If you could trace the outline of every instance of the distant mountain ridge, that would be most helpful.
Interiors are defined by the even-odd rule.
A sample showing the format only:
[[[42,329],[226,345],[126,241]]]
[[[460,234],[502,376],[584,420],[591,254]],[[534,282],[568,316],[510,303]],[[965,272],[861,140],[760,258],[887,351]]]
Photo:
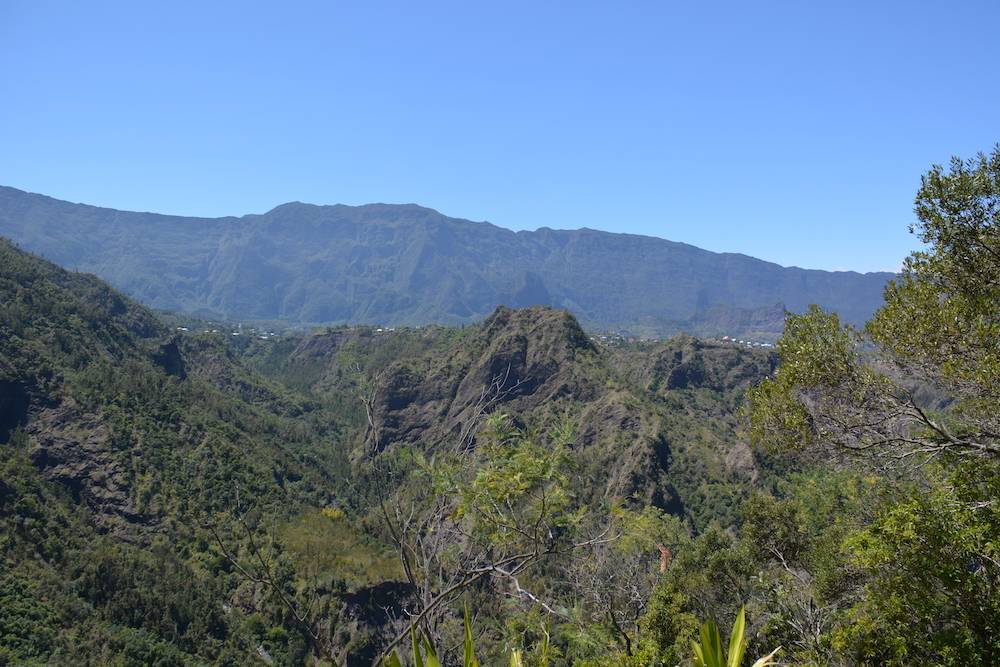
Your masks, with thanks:
[[[783,267],[744,255],[712,252],[657,238],[584,229],[512,231],[487,223],[455,219],[416,205],[319,206],[299,203],[283,204],[266,213],[239,217],[199,218],[124,211],[71,203],[0,185],[0,235],[63,266],[94,273],[151,307],[213,317],[236,319],[280,319],[303,323],[459,324],[483,319],[499,304],[511,306],[549,305],[570,310],[587,328],[620,329],[657,336],[683,331],[699,334],[772,335],[780,331],[783,308],[798,312],[813,302],[838,312],[848,321],[863,322],[879,305],[889,273],[830,272]]]

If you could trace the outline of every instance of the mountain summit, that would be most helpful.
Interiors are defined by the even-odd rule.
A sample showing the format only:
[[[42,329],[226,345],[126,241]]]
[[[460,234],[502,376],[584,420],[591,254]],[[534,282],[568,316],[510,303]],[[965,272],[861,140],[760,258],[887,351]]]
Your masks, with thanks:
[[[279,206],[264,214],[217,218],[197,218],[124,211],[70,203],[0,185],[0,234],[62,265],[94,273],[150,306],[211,317],[277,319],[307,323],[459,324],[483,319],[499,304],[511,306],[548,305],[572,311],[585,327],[622,329],[660,335],[681,331],[703,334],[773,334],[780,330],[784,308],[797,312],[813,302],[839,312],[847,321],[862,322],[881,302],[882,289],[892,274],[818,271],[784,267],[739,254],[713,252],[657,238],[584,229],[515,232],[486,223],[455,219],[416,205],[317,206],[295,202]]]

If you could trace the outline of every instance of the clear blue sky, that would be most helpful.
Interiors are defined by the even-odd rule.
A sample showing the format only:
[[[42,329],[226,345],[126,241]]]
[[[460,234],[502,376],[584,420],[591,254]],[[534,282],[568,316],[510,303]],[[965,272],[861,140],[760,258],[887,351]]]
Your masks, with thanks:
[[[916,243],[907,231],[919,177],[931,163],[990,149],[1000,138],[1000,6],[999,2],[607,2],[603,3],[269,2],[56,2],[0,1],[0,183],[69,200],[121,208],[209,216],[262,212],[290,199],[318,203],[415,202],[454,215],[517,229],[586,227],[652,235],[809,268],[892,270]]]

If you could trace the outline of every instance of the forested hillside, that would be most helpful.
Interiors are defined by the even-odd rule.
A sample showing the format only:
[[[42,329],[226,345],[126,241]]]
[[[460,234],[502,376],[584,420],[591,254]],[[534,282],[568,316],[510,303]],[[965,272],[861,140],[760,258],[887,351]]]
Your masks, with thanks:
[[[627,351],[595,347],[571,316],[555,310],[499,310],[479,327],[406,329],[390,334],[363,327],[325,330],[307,336],[263,341],[168,330],[149,313],[91,276],[66,271],[2,244],[2,446],[4,469],[0,515],[5,525],[4,613],[0,618],[3,654],[13,663],[57,661],[179,664],[247,660],[260,649],[282,664],[299,664],[308,654],[340,656],[355,665],[369,662],[393,626],[375,604],[401,605],[410,592],[371,502],[374,471],[366,452],[365,404],[370,405],[381,435],[379,447],[397,459],[398,503],[406,503],[411,470],[402,453],[416,449],[429,456],[475,434],[485,413],[510,414],[521,428],[547,433],[564,423],[576,434],[568,455],[574,508],[595,507],[594,526],[608,520],[617,501],[659,508],[695,525],[718,515],[731,522],[731,507],[760,472],[724,414],[736,403],[737,378],[762,376],[772,365],[766,353],[705,345],[689,338]],[[308,631],[263,583],[248,581],[224,554],[253,555],[236,515],[246,512],[291,589],[323,600],[324,615],[310,620]],[[662,358],[652,377],[634,378],[623,368],[645,354]],[[703,365],[703,357],[718,358],[724,375],[687,374],[683,368]],[[681,435],[694,414],[708,420],[698,436]],[[656,560],[656,550],[648,544],[643,557]],[[680,395],[700,396],[689,404]]]
[[[892,274],[815,271],[783,267],[739,254],[719,254],[662,239],[584,229],[515,232],[489,224],[455,219],[416,205],[318,206],[290,202],[261,215],[212,219],[136,213],[76,204],[0,186],[0,234],[64,266],[92,272],[151,307],[215,317],[318,323],[365,323],[395,325],[454,324],[480,321],[500,303],[513,307],[547,305],[569,310],[588,328],[626,329],[639,334],[661,336],[683,331],[705,335],[752,335],[772,337],[780,332],[785,308],[797,313],[814,303],[838,312],[848,321],[861,324],[878,306],[882,289]]]
[[[450,665],[475,651],[481,664],[655,666],[699,663],[694,656],[724,650],[707,619],[745,638],[746,660],[774,653],[791,665],[991,665],[1000,650],[1000,528],[999,263],[1000,147],[994,153],[929,171],[916,198],[920,250],[885,292],[885,303],[862,331],[817,307],[789,317],[775,352],[682,335],[659,343],[599,343],[562,309],[500,307],[477,326],[404,328],[336,327],[272,339],[172,327],[93,276],[66,271],[2,241],[0,250],[0,664],[158,664],[391,665],[410,650]]]
[[[336,422],[319,416],[316,406],[242,369],[224,344],[174,338],[153,316],[92,276],[66,272],[3,243],[0,247],[0,369],[3,473],[0,477],[0,519],[3,523],[3,602],[0,617],[0,651],[12,663],[107,664],[119,659],[127,664],[185,664],[196,657],[244,662],[256,639],[243,630],[247,622],[281,623],[281,615],[264,608],[259,620],[227,614],[239,584],[212,545],[204,525],[217,512],[234,508],[238,493],[257,504],[282,508],[281,517],[332,503],[339,462],[336,452],[319,444],[337,433]]]

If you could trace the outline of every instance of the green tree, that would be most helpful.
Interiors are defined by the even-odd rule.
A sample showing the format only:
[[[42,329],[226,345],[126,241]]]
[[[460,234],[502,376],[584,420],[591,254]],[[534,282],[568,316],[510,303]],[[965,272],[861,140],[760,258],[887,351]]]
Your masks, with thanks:
[[[990,154],[966,161],[954,159],[949,172],[937,165],[924,177],[915,203],[919,224],[912,229],[928,247],[906,259],[901,277],[886,287],[886,304],[861,332],[841,324],[837,316],[813,307],[805,314],[788,316],[785,333],[778,345],[781,366],[776,375],[751,391],[752,438],[767,445],[833,444],[851,451],[867,451],[897,460],[915,457],[922,462],[939,456],[1000,459],[1000,285],[1000,145]]]
[[[906,259],[901,276],[886,287],[886,304],[861,331],[842,325],[837,316],[814,307],[802,315],[790,315],[778,349],[781,364],[775,375],[750,392],[751,437],[762,446],[816,449],[838,457],[845,453],[875,463],[893,484],[895,496],[866,527],[850,532],[843,542],[865,588],[834,633],[837,650],[857,664],[988,664],[1000,649],[996,638],[1000,632],[1000,563],[996,545],[1000,543],[997,483],[1000,471],[1000,145],[992,153],[969,160],[952,159],[949,170],[936,165],[923,177],[915,208],[918,222],[912,229],[926,246]]]
[[[406,476],[397,476],[392,493],[381,498],[386,528],[398,550],[405,576],[414,591],[412,616],[384,650],[384,660],[415,631],[436,645],[446,647],[454,615],[451,607],[463,592],[474,590],[495,605],[509,599],[530,608],[537,606],[554,615],[566,615],[566,609],[549,596],[544,580],[532,580],[533,571],[551,567],[611,538],[609,528],[588,533],[583,525],[583,512],[575,506],[566,468],[573,432],[569,422],[553,428],[547,435],[519,427],[507,415],[497,412],[476,418],[474,447],[464,436],[457,447],[442,447],[429,457],[417,449],[399,451],[409,467]],[[396,454],[393,447],[374,456],[375,465]]]

